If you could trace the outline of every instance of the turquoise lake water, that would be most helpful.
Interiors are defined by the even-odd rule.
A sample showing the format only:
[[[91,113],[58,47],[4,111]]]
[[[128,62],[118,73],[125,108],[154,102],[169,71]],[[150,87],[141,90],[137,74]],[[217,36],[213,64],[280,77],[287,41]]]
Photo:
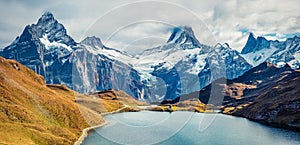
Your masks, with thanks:
[[[133,145],[148,144],[183,145],[300,145],[300,133],[287,130],[267,126],[242,118],[219,114],[211,114],[187,112],[182,111],[172,113],[162,112],[142,111],[140,112],[133,112],[119,113],[106,116],[105,119],[110,122],[108,125],[98,128],[91,132],[83,142],[84,145],[95,145],[128,144]]]

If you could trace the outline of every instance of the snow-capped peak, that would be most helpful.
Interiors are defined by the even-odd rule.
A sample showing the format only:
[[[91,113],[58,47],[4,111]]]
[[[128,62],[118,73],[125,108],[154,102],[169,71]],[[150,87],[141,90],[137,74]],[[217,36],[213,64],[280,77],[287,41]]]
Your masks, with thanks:
[[[54,42],[55,41],[60,43],[65,44],[69,46],[75,46],[76,44],[76,42],[68,35],[66,30],[64,26],[55,19],[53,14],[50,12],[46,12],[39,18],[37,23],[30,26],[32,32],[39,38],[43,38],[45,34],[46,35],[47,35],[50,42]]]
[[[198,47],[200,44],[196,37],[195,36],[193,31],[191,27],[185,26],[181,26],[179,27],[175,27],[172,32],[172,33],[167,42],[168,43],[178,43],[176,44],[190,43],[194,45],[192,46]]]
[[[270,41],[269,41],[265,38],[260,36],[259,35],[256,39],[253,33],[250,33],[248,37],[248,38],[247,42],[245,46],[240,53],[245,54],[253,52],[259,51],[265,48],[270,48]]]

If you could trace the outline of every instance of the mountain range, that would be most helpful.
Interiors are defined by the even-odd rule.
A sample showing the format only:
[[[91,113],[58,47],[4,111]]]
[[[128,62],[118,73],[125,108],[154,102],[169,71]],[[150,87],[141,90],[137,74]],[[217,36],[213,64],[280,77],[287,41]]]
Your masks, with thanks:
[[[286,38],[288,39],[284,41],[272,40],[267,40],[266,38],[259,36],[256,39],[253,33],[250,33],[246,44],[244,48],[242,49],[241,54],[251,65],[256,66],[266,61],[266,62],[270,62],[280,67],[284,66],[287,62],[293,69],[295,69],[299,68],[300,64],[300,37],[296,35],[292,38]]]
[[[172,100],[180,96],[200,90],[219,78],[233,79],[239,77],[252,68],[266,61],[281,67],[288,63],[294,70],[300,67],[298,54],[300,49],[299,44],[299,37],[288,38],[286,41],[271,41],[261,37],[255,38],[254,34],[250,33],[248,40],[241,53],[231,48],[228,43],[211,46],[201,43],[195,36],[191,27],[185,26],[175,27],[165,44],[154,48],[149,48],[142,53],[136,56],[132,56],[126,52],[106,46],[101,42],[101,39],[94,36],[88,37],[80,42],[75,42],[73,38],[67,34],[65,27],[55,19],[52,13],[46,11],[38,20],[37,24],[27,25],[21,35],[17,37],[15,41],[1,51],[0,55],[9,59],[14,59],[33,70],[37,73],[45,77],[46,83],[63,84],[79,92],[84,93],[113,89],[118,89],[124,91],[137,99],[149,102],[157,102],[168,99]]]

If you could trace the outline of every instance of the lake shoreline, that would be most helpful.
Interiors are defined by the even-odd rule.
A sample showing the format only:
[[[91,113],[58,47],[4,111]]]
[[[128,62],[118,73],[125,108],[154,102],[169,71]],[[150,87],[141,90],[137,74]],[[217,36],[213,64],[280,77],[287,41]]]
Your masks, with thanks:
[[[174,110],[174,112],[179,111],[183,111],[199,113],[210,114],[222,114],[230,116],[239,117],[247,119],[253,122],[254,122],[265,125],[271,127],[284,129],[292,131],[299,132],[299,130],[292,127],[287,127],[280,124],[274,124],[268,123],[261,121],[245,117],[236,115],[228,114],[220,112],[200,112],[184,110]],[[74,144],[75,145],[80,145],[88,135],[91,130],[102,127],[105,125],[109,124],[108,120],[103,123],[95,126],[93,126],[83,129],[82,134],[79,138]],[[118,113],[122,113],[121,111],[128,107],[129,106],[125,106],[117,110],[112,112],[102,113],[101,114],[103,117],[107,115]],[[167,112],[169,111],[159,110],[153,110],[145,108],[138,111],[145,111],[162,112]],[[128,112],[130,112],[129,110]]]
[[[78,139],[74,144],[75,145],[81,145],[84,140],[89,134],[89,132],[97,128],[104,127],[102,126],[106,125],[110,123],[106,121],[104,123],[94,126],[89,127],[82,130],[82,134],[81,135]]]
[[[89,132],[97,128],[103,127],[105,125],[109,124],[109,122],[105,120],[106,121],[98,125],[88,127],[83,129],[82,132],[81,136],[80,136],[74,144],[74,145],[78,145],[82,144],[82,143],[87,136],[88,136]],[[124,109],[128,107],[126,104],[125,106],[115,111],[103,113],[99,114],[103,117],[107,115],[108,115],[121,112]]]
[[[288,124],[280,123],[268,122],[265,120],[260,120],[247,117],[240,115],[231,114],[221,113],[222,114],[233,116],[238,117],[244,118],[249,120],[253,122],[254,122],[267,126],[277,128],[283,129],[296,132],[300,132],[300,130],[299,126],[293,126]]]
[[[278,129],[271,127],[271,128],[266,126],[242,117],[233,116],[220,113],[217,113],[218,117],[214,121],[214,123],[209,126],[206,131],[199,134],[199,137],[204,136],[210,135],[212,130],[213,131],[218,129],[222,132],[222,129],[226,128],[225,132],[229,131],[231,135],[224,133],[220,133],[219,137],[223,137],[228,138],[231,143],[233,138],[240,135],[243,130],[243,134],[252,138],[256,137],[258,142],[261,138],[263,144],[265,142],[273,143],[273,138],[269,135],[273,135],[275,133],[272,131],[278,132],[277,136],[282,137],[285,141],[289,142],[290,138],[283,137],[288,133],[294,137],[300,135],[289,130],[284,130]],[[128,143],[139,144],[141,140],[137,140],[137,142],[132,141],[127,135],[131,133],[136,133],[137,131],[146,132],[150,133],[149,138],[143,141],[146,143],[150,143],[153,138],[151,140],[152,132],[156,138],[159,130],[163,132],[162,136],[167,134],[171,134],[172,130],[160,127],[158,128],[151,126],[147,128],[142,128],[136,129],[135,127],[131,128],[123,128],[128,131],[120,133],[120,136],[115,134],[115,131],[119,133],[120,125],[122,126],[122,123],[116,123],[109,125],[105,126],[95,132],[88,132],[92,136],[87,136],[83,142],[84,143],[96,144],[100,142],[108,144],[116,141],[120,141],[123,143]],[[190,136],[191,132],[198,133],[199,121],[201,121],[204,116],[211,115],[204,113],[195,113],[193,116],[185,126],[185,127],[180,129],[179,137],[175,135],[172,140],[166,140],[167,143],[181,143],[175,138],[183,138],[187,141],[191,143],[205,143],[205,140],[199,139],[198,140],[196,136],[192,137]],[[114,117],[110,117],[104,118],[109,122],[110,122],[116,119],[126,122],[130,121],[131,125],[135,125],[140,126],[142,120],[151,120],[157,123],[157,117],[162,119],[171,116],[165,112],[145,111],[149,113],[143,113],[144,111],[141,112],[136,112],[136,114],[128,114],[129,116],[125,117],[119,113],[114,115]],[[188,116],[195,112],[185,111],[178,111],[178,113],[174,112],[176,114],[171,117],[177,117],[177,119],[173,118],[173,119],[168,121],[161,124],[160,125],[164,126],[164,124],[173,124],[176,129],[178,125],[171,120],[176,119],[175,120],[179,119],[183,122],[186,122],[183,120],[181,120],[183,116]],[[241,141],[245,143],[245,139],[242,135],[234,144],[238,144]],[[107,140],[102,136],[102,132],[105,137],[110,134],[112,135],[112,140]],[[214,143],[218,144],[221,141],[213,141],[208,139],[206,143]],[[260,134],[258,137],[252,133],[259,130],[258,134]],[[146,121],[143,125],[151,125],[153,124]],[[299,142],[300,140],[295,139],[291,142]],[[143,133],[140,133],[140,137],[141,137]],[[122,136],[126,138],[118,138]],[[265,141],[265,137],[269,137]],[[223,125],[228,123],[229,125]],[[129,113],[127,112],[121,112],[124,113]],[[124,136],[121,134],[126,134]],[[238,125],[234,126],[231,125]]]

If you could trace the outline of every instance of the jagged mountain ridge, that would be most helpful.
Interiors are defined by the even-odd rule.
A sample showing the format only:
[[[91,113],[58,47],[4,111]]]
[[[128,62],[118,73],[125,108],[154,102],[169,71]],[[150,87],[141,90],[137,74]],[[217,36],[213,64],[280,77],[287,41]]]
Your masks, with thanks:
[[[139,90],[142,90],[143,85],[140,81],[138,73],[129,66],[129,65],[115,59],[115,57],[122,55],[125,60],[129,55],[103,45],[99,38],[93,37],[89,37],[78,43],[73,40],[68,34],[64,26],[55,19],[52,13],[46,12],[41,17],[36,24],[26,26],[22,34],[10,45],[3,49],[0,53],[1,56],[10,59],[14,59],[25,65],[39,74],[44,76],[47,83],[63,84],[77,91],[84,93],[93,92],[97,90],[105,90],[112,89],[113,87],[122,89],[129,94],[138,98],[139,96]],[[117,83],[112,83],[112,80],[116,80]],[[112,55],[110,54],[119,54],[116,56]]]
[[[288,38],[284,41],[272,40],[267,40],[266,38],[259,36],[256,39],[253,33],[250,33],[246,44],[242,50],[241,54],[248,62],[254,66],[256,66],[265,61],[270,62],[280,67],[284,66],[287,62],[293,69],[295,69],[299,68],[300,64],[300,37],[296,35],[292,38]]]

